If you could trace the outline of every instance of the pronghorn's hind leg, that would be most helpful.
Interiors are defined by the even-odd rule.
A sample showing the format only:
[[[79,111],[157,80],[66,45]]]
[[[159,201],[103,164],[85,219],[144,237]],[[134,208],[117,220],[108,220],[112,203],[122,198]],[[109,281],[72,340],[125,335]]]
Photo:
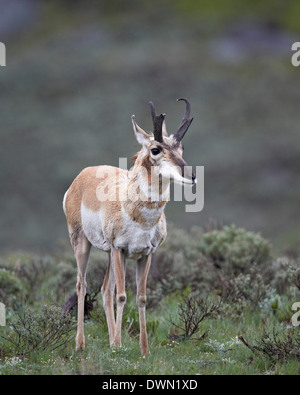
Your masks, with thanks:
[[[86,275],[91,244],[87,239],[82,230],[81,229],[76,231],[76,233],[71,234],[71,240],[75,255],[78,269],[77,282],[78,313],[77,329],[76,344],[76,350],[84,350],[85,346],[84,327],[84,307],[86,291]]]
[[[115,280],[113,270],[113,266],[111,263],[111,253],[108,253],[109,261],[108,266],[104,280],[101,290],[103,301],[103,306],[105,311],[106,317],[109,333],[110,345],[114,345],[115,327],[114,302]]]
[[[151,263],[151,254],[142,258],[137,261],[136,275],[137,291],[137,297],[136,299],[139,313],[140,335],[140,347],[142,355],[145,355],[150,353],[148,345],[148,342],[146,326],[146,291],[147,279]]]

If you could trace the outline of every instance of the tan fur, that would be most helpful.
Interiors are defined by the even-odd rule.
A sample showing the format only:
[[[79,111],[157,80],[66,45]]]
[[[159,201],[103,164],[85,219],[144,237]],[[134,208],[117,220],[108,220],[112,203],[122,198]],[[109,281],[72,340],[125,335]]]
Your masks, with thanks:
[[[84,169],[75,179],[68,190],[65,202],[66,214],[68,224],[74,229],[81,225],[81,205],[82,203],[89,209],[95,212],[103,210],[107,217],[112,217],[114,219],[114,223],[121,226],[122,220],[120,201],[110,202],[111,201],[103,202],[99,201],[97,194],[97,189],[100,187],[104,188],[109,184],[114,183],[117,185],[119,176],[122,171],[126,177],[128,172],[111,166],[96,166],[94,167],[89,167]],[[118,186],[116,186],[116,191],[118,191]],[[106,228],[109,229],[109,223]]]

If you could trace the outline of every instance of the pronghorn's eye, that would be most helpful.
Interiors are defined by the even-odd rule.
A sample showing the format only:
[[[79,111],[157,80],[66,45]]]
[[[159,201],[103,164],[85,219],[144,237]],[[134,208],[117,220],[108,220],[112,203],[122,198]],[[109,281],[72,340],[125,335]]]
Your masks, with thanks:
[[[152,150],[151,148],[151,152],[153,155],[157,155],[162,151],[158,148],[153,148]]]

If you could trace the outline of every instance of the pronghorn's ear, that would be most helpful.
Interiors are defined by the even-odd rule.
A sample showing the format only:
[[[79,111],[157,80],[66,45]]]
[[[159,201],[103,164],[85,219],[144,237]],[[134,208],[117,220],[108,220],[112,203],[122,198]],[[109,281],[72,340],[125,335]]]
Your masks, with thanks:
[[[144,145],[150,145],[151,142],[150,135],[146,133],[143,129],[139,127],[135,121],[135,115],[132,115],[131,120],[132,118],[132,123],[136,138],[139,144]]]
[[[165,118],[162,125],[162,135],[166,137],[168,137],[168,135],[166,127],[166,123]]]

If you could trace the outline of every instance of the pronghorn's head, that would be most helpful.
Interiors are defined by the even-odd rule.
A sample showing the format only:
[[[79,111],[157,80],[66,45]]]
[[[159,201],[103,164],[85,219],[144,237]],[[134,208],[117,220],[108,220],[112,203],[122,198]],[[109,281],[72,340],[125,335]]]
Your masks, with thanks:
[[[139,127],[135,121],[135,115],[132,116],[132,121],[133,127],[137,141],[143,147],[139,154],[143,156],[143,163],[147,167],[151,166],[154,171],[161,177],[172,181],[179,184],[195,184],[196,180],[195,175],[182,157],[183,153],[183,146],[181,142],[193,119],[194,118],[190,118],[190,104],[188,100],[184,98],[179,99],[185,101],[186,105],[185,115],[176,133],[169,136],[166,130],[165,118],[165,114],[157,115],[154,106],[152,102],[148,103],[150,104],[154,128],[153,135],[146,133],[143,129]]]

